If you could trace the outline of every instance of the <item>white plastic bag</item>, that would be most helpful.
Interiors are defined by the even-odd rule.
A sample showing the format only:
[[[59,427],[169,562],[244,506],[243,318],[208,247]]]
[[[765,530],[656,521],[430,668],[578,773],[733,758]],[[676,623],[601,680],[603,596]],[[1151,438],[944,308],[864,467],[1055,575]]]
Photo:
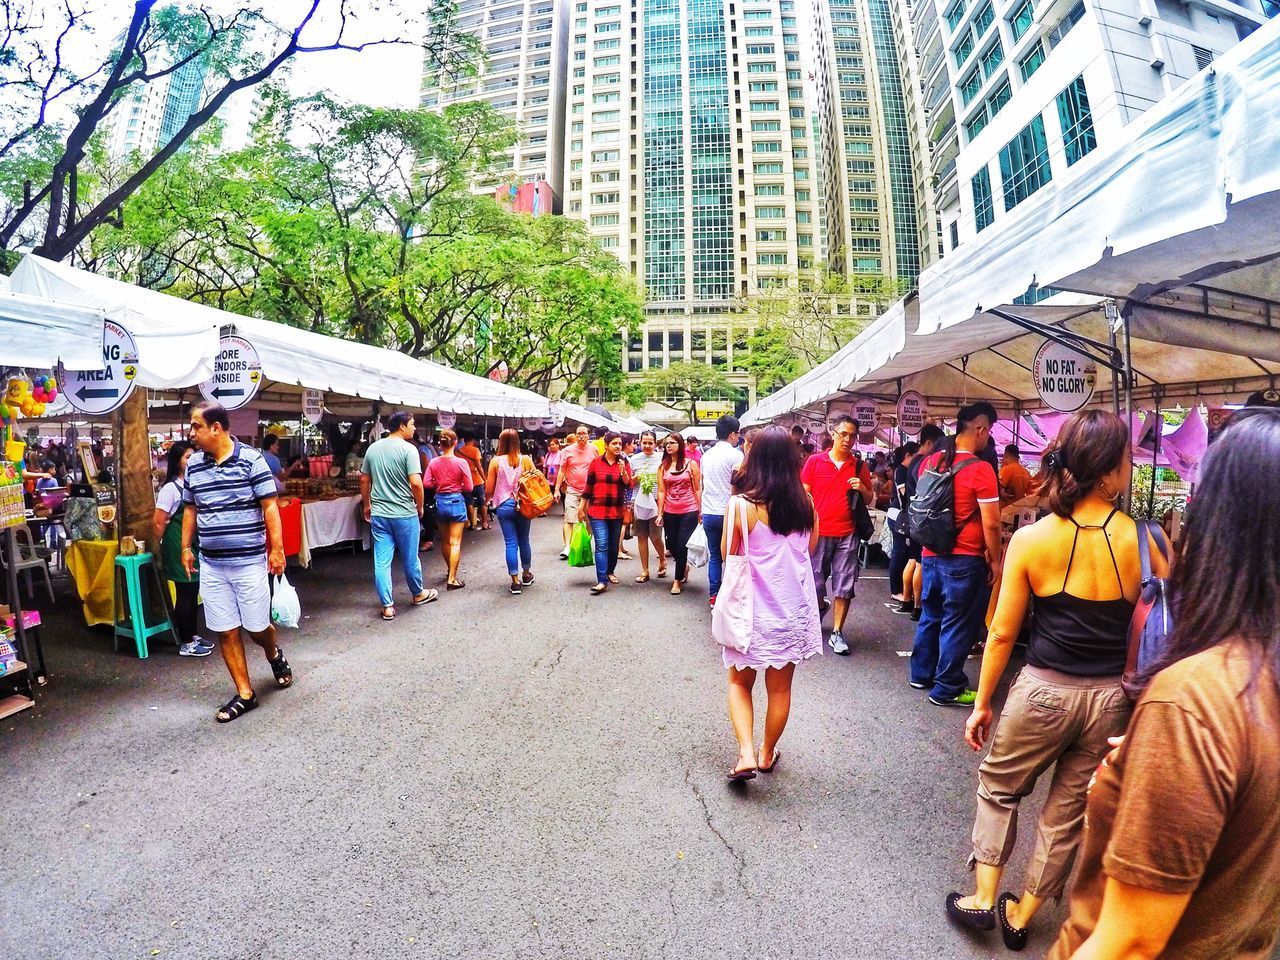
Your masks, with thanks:
[[[699,524],[691,535],[687,543],[688,557],[688,563],[694,567],[705,567],[709,562],[710,551],[707,538],[703,525]]]
[[[276,578],[271,607],[271,619],[278,627],[298,628],[301,617],[300,601],[297,593],[282,573]]]

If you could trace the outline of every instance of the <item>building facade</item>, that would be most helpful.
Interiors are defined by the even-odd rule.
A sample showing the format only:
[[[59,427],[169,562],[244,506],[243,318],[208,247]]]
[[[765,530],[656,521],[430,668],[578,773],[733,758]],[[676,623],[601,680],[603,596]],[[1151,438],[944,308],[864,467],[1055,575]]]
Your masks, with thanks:
[[[1123,127],[1276,13],[1274,5],[1242,0],[920,0],[913,14],[932,144],[937,206],[948,252],[1016,213],[1018,205],[1047,184],[1069,178],[1088,166],[1095,149],[1117,139]]]
[[[425,108],[438,108],[450,103],[483,100],[514,121],[521,136],[493,171],[473,184],[478,192],[491,194],[501,189],[546,181],[551,186],[551,208],[540,212],[561,212],[563,203],[564,144],[567,20],[569,3],[565,0],[457,0],[457,29],[478,36],[486,55],[485,67],[475,79],[442,88],[429,76],[425,77],[420,103]]]

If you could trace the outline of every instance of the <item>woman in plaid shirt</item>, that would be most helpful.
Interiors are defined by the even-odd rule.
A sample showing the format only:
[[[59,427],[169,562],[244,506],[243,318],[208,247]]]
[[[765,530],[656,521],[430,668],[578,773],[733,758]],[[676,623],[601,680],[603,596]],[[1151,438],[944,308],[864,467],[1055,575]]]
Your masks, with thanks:
[[[589,467],[578,520],[590,523],[593,536],[597,582],[590,590],[594,596],[606,591],[609,583],[619,583],[614,573],[618,557],[626,493],[634,482],[629,463],[622,456],[622,436],[615,432],[608,432],[603,438],[605,449],[603,456],[592,461]]]

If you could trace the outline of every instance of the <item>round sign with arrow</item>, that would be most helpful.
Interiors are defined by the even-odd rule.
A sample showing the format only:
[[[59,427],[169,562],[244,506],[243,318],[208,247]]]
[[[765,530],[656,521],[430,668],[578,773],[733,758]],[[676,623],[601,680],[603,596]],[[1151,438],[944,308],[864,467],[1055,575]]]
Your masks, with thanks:
[[[136,343],[130,332],[122,326],[110,320],[104,320],[103,341],[104,370],[68,370],[59,365],[57,379],[62,395],[77,410],[85,414],[100,415],[112,412],[123,404],[131,394],[136,383],[139,359]]]
[[[226,410],[235,410],[247,404],[255,395],[262,381],[262,368],[256,349],[241,336],[229,335],[220,338],[218,355],[215,360],[213,377],[199,384],[200,392],[206,399],[220,403]]]

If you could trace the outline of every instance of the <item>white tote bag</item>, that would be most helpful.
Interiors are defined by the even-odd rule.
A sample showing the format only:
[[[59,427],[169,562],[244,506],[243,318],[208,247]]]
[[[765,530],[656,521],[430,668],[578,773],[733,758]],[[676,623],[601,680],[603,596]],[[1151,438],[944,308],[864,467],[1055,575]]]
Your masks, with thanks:
[[[734,506],[744,554],[731,554],[724,558],[722,582],[712,613],[712,636],[719,644],[746,654],[752,638],[754,616],[746,504],[740,497],[733,497],[729,505]]]
[[[710,555],[708,540],[703,526],[700,522],[687,541],[688,561],[689,565],[698,568],[708,566]]]

